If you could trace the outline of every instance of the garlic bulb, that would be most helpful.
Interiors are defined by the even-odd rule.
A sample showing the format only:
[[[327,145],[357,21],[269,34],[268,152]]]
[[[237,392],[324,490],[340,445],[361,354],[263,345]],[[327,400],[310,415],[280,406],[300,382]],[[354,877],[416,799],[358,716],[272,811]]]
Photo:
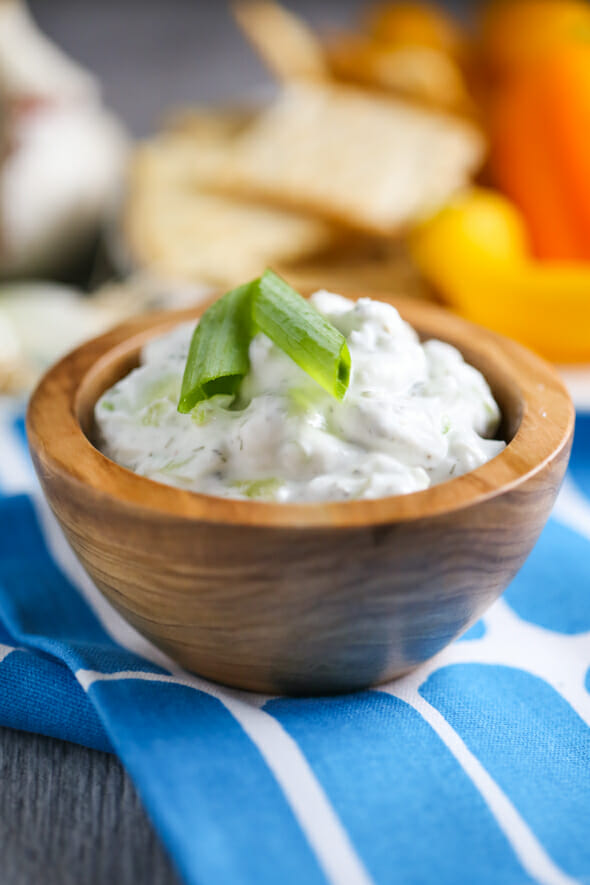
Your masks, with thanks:
[[[45,369],[69,350],[86,340],[137,314],[156,310],[191,306],[212,295],[209,289],[192,285],[174,287],[167,283],[160,285],[151,275],[145,278],[139,275],[121,284],[110,284],[93,293],[92,298],[72,287],[55,283],[31,280],[6,283],[0,286],[0,401],[3,394],[23,394],[30,390]]]
[[[48,366],[78,344],[106,330],[130,315],[131,311],[124,297],[118,298],[87,297],[74,288],[58,284],[35,281],[11,282],[0,287],[0,393],[22,393],[29,389]]]
[[[57,272],[90,243],[100,223],[119,193],[127,152],[127,140],[121,124],[101,106],[98,85],[93,77],[69,59],[36,28],[25,5],[17,0],[4,0],[0,5],[0,100],[2,104],[2,140],[5,147],[0,173],[0,275],[49,274]]]

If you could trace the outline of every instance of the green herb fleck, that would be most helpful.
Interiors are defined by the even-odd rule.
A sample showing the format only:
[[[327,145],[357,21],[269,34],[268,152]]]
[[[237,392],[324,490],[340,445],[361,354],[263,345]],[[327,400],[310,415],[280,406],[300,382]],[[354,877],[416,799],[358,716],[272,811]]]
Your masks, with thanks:
[[[240,491],[247,497],[251,499],[271,499],[275,498],[278,491],[281,486],[281,482],[275,478],[268,478],[251,481],[236,481],[232,483],[232,486]]]

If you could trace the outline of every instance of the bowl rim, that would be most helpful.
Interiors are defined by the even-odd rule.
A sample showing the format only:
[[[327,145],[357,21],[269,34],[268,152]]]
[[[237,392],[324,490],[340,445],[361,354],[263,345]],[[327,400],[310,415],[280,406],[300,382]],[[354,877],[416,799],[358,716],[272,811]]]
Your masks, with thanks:
[[[185,490],[143,477],[109,459],[91,443],[80,422],[81,396],[93,376],[121,354],[136,352],[146,341],[185,321],[198,318],[210,301],[185,309],[147,314],[125,322],[76,348],[47,370],[39,382],[29,402],[26,423],[30,450],[42,482],[45,475],[56,475],[103,500],[108,498],[143,517],[165,516],[211,523],[293,529],[350,528],[397,523],[442,516],[480,503],[522,485],[568,448],[572,441],[575,416],[573,404],[565,386],[552,366],[518,343],[468,321],[430,302],[381,294],[376,297],[393,304],[424,337],[438,337],[490,361],[512,380],[522,404],[520,426],[504,450],[485,464],[461,476],[414,493],[372,499],[302,503],[282,503],[223,498]],[[364,293],[345,292],[347,297],[362,298]]]

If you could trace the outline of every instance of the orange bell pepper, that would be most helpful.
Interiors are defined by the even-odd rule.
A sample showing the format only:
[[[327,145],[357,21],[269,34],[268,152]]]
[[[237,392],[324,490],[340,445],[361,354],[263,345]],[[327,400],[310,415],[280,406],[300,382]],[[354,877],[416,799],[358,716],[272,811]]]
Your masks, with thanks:
[[[550,58],[544,66],[541,88],[545,91],[546,112],[551,128],[550,139],[555,167],[558,171],[567,202],[571,205],[573,218],[583,243],[582,256],[590,258],[590,153],[588,149],[588,139],[590,132],[590,41],[588,44],[576,43],[562,49]]]
[[[590,5],[584,0],[496,0],[486,6],[481,17],[479,46],[481,55],[488,71],[496,78],[510,75],[539,60],[561,46],[568,45],[578,40],[590,40]]]
[[[533,251],[541,259],[590,260],[590,154],[587,148],[587,134],[590,130],[590,44],[575,43],[559,49],[535,64],[515,74],[496,90],[489,107],[490,165],[494,182],[518,205],[525,217],[531,234]]]

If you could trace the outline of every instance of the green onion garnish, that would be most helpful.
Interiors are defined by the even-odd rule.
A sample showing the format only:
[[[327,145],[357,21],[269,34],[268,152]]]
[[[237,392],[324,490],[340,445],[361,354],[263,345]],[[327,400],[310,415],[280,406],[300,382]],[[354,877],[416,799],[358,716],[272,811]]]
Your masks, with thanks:
[[[345,337],[301,296],[271,270],[266,270],[262,277],[229,292],[211,306],[203,315],[192,338],[183,378],[178,411],[185,413],[190,411],[201,401],[219,394],[237,394],[241,381],[249,369],[249,344],[255,331],[261,330],[316,382],[337,399],[343,399],[349,384],[351,359]]]
[[[257,291],[252,303],[254,325],[263,332],[326,391],[339,400],[343,399],[349,384],[351,360],[345,337],[299,294],[271,270],[267,270],[258,281]]]
[[[253,284],[249,283],[230,291],[205,311],[193,335],[183,376],[178,411],[187,414],[201,401],[219,394],[236,394],[242,379],[249,370],[249,345],[251,337],[251,299]]]

